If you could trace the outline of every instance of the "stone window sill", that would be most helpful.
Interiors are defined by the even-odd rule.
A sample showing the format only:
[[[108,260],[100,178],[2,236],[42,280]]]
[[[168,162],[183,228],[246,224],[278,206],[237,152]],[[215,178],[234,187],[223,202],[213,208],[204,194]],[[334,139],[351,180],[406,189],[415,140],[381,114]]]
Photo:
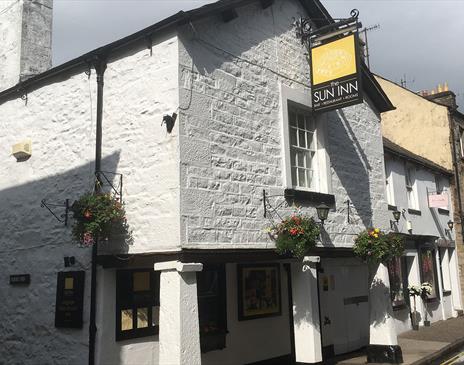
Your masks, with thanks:
[[[421,216],[421,214],[422,214],[420,210],[419,210],[408,208],[408,213],[412,215],[416,215]]]
[[[284,193],[285,199],[294,199],[297,201],[301,201],[313,203],[317,204],[321,204],[323,203],[334,208],[335,204],[335,196],[332,194],[328,194],[316,192],[300,190],[296,189],[285,189]]]
[[[396,211],[398,210],[396,205],[392,205],[388,204],[388,210],[392,211]]]

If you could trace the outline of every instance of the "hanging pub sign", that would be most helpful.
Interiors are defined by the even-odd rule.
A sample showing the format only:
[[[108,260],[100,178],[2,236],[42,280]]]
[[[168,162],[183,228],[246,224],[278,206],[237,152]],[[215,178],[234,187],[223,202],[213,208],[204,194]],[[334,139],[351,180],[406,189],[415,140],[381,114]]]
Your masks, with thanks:
[[[348,35],[311,47],[310,52],[311,81],[312,85],[312,106],[314,111],[327,111],[361,103],[363,102],[361,82],[361,73],[359,55],[359,44],[358,33],[355,32]]]
[[[82,328],[83,324],[83,297],[84,293],[85,271],[70,271],[68,272],[59,272],[57,282],[57,290],[55,316],[55,327],[62,328]]]

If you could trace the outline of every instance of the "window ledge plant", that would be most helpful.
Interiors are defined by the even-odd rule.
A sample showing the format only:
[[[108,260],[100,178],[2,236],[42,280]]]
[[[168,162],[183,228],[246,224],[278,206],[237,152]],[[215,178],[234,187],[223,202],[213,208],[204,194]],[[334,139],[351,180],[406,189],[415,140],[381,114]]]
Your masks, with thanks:
[[[319,227],[312,217],[309,217],[298,213],[294,213],[289,217],[284,219],[279,223],[271,227],[269,231],[270,235],[275,241],[277,252],[282,255],[289,254],[300,259],[304,257],[311,248],[315,247],[320,233]]]
[[[90,192],[85,194],[72,204],[71,210],[74,214],[75,221],[72,232],[73,238],[84,246],[88,246],[94,244],[96,240],[107,240],[113,236],[118,235],[128,235],[128,228],[125,211],[122,203],[111,194],[95,194]]]

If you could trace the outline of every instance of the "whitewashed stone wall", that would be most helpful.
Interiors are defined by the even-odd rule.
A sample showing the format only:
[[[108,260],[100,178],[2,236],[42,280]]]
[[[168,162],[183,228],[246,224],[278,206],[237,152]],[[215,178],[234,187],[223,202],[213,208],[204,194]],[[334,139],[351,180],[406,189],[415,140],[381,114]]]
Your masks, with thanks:
[[[35,90],[29,90],[27,104],[19,98],[0,103],[0,197],[0,265],[3,277],[0,283],[0,314],[3,319],[0,325],[0,358],[7,364],[82,364],[87,362],[88,350],[88,307],[90,300],[90,249],[80,248],[72,242],[70,225],[66,228],[39,204],[43,198],[59,204],[68,198],[72,201],[93,188],[95,144],[96,82],[94,69],[89,79],[82,69],[73,74],[50,80],[47,84]],[[123,198],[125,202],[129,225],[133,231],[133,243],[117,252],[149,252],[174,249],[179,245],[179,175],[178,126],[169,134],[160,125],[164,114],[170,114],[176,110],[178,102],[177,41],[175,34],[167,34],[154,41],[152,57],[146,48],[135,48],[110,60],[105,76],[102,170],[124,174]],[[57,271],[86,270],[84,323],[83,330],[55,329],[54,323]],[[145,352],[149,349],[138,341],[114,343],[114,327],[104,326],[108,336],[101,337],[97,349],[119,354],[121,363],[128,363],[131,350]],[[11,154],[11,145],[29,138],[32,142],[32,158],[18,163]],[[9,286],[8,281],[9,274],[31,274],[31,284],[26,287]],[[77,261],[75,267],[64,269],[63,256],[75,256]],[[114,277],[101,277],[105,286]],[[105,301],[114,307],[115,295]],[[109,250],[108,245],[102,245],[101,254]],[[106,308],[100,307],[100,314]],[[150,346],[153,352],[156,344]],[[102,326],[101,316],[98,325]]]
[[[83,71],[58,82],[54,79],[47,85],[29,93],[27,105],[20,98],[0,103],[0,203],[0,264],[2,275],[0,282],[0,313],[2,320],[0,326],[0,357],[5,364],[51,364],[58,363],[81,364],[86,362],[88,337],[88,310],[84,310],[84,326],[82,330],[56,329],[54,323],[57,277],[57,272],[69,270],[64,268],[63,256],[75,256],[77,262],[72,270],[85,270],[89,268],[90,250],[79,248],[71,242],[70,227],[66,228],[40,205],[42,198],[57,203],[63,203],[66,198],[77,198],[78,194],[91,186],[93,170],[94,144],[91,120],[91,103],[95,103],[95,98],[88,95],[90,90],[95,95],[95,81],[93,77],[89,80]],[[20,163],[11,155],[11,145],[28,138],[32,140],[32,158]],[[9,274],[31,274],[31,284],[24,287],[12,286],[8,284]],[[86,272],[85,303],[89,301],[90,274]],[[118,156],[113,154],[110,161],[117,162]],[[56,209],[57,214],[64,214],[64,209]]]
[[[218,17],[187,25],[181,32],[180,63],[181,93],[180,134],[181,156],[181,242],[186,247],[272,247],[272,243],[263,229],[271,223],[263,217],[262,189],[271,194],[283,194],[283,172],[281,103],[280,84],[299,90],[305,90],[309,82],[309,67],[305,57],[305,49],[296,38],[291,25],[294,17],[306,15],[297,1],[277,1],[264,11],[258,3],[237,9],[238,17],[226,24]],[[384,227],[388,224],[384,188],[383,154],[379,118],[368,104],[363,104],[327,114],[328,150],[331,162],[331,185],[336,198],[336,209],[330,213],[326,228],[330,234],[325,239],[325,245],[352,245],[353,235],[362,228],[372,224]],[[351,201],[351,224],[347,224],[347,200]],[[308,206],[306,212],[315,215],[314,207]]]
[[[21,33],[22,8],[21,3],[15,0],[5,0],[0,3],[0,50],[0,90],[3,90],[10,86],[12,86],[19,81],[20,67]]]

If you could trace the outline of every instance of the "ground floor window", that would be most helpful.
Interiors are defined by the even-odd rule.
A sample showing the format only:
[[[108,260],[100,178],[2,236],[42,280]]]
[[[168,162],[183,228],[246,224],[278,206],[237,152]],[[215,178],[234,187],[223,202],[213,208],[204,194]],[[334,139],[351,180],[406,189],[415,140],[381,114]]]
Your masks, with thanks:
[[[200,340],[201,348],[202,352],[222,349],[226,347],[227,321],[226,290],[225,265],[205,265],[202,271],[197,274],[197,284],[199,312]]]
[[[428,248],[422,248],[420,252],[420,258],[421,278],[422,282],[427,282],[431,284],[432,288],[432,293],[428,297],[429,299],[433,299],[437,298],[438,288],[437,273],[435,257],[435,250]]]
[[[407,288],[407,278],[406,261],[406,257],[397,257],[388,263],[388,268],[390,284],[390,291],[392,303],[392,307],[398,307],[406,305],[406,301],[405,288]]]
[[[135,270],[118,270],[116,274],[116,341],[153,335],[158,333],[159,329],[159,274],[152,269],[139,269]]]

